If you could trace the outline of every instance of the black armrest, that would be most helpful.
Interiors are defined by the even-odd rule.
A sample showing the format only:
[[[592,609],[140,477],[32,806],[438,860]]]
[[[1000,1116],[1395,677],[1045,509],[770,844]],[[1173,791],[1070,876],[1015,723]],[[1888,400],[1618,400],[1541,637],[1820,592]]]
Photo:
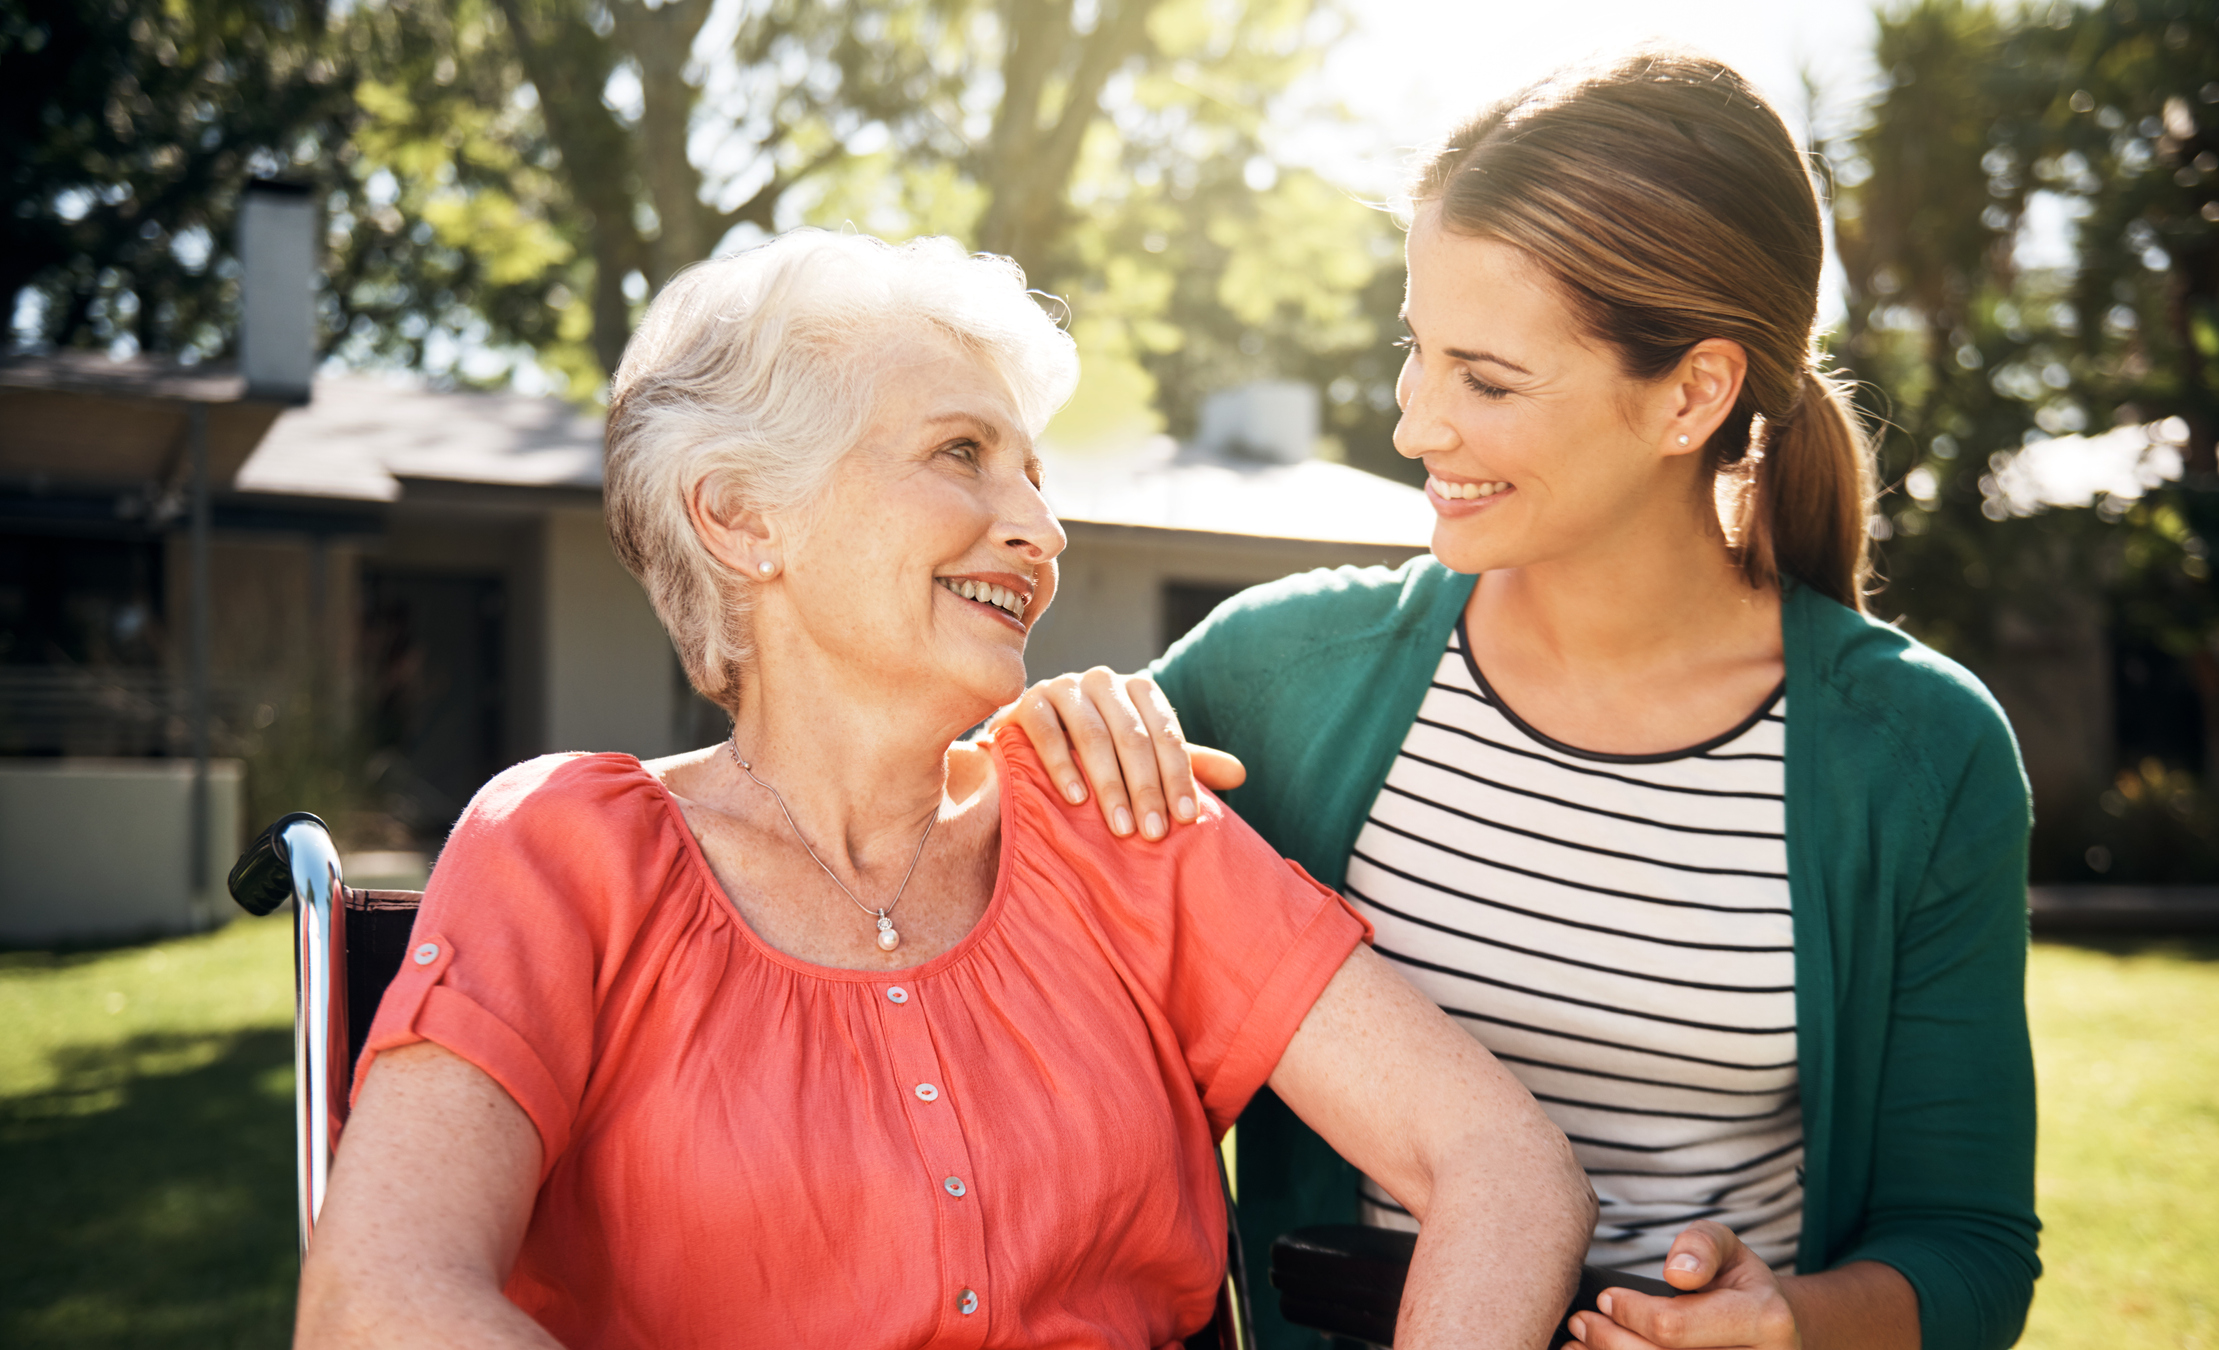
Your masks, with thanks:
[[[1301,1229],[1279,1237],[1272,1246],[1270,1280],[1279,1291],[1282,1317],[1297,1325],[1382,1346],[1392,1346],[1396,1320],[1416,1239],[1411,1233],[1356,1225],[1327,1225]],[[1661,1281],[1583,1265],[1575,1298],[1558,1319],[1550,1344],[1552,1350],[1571,1340],[1564,1323],[1575,1311],[1596,1311],[1595,1297],[1607,1288],[1622,1288],[1671,1298],[1682,1292]]]
[[[325,823],[311,813],[295,812],[282,817],[263,831],[240,857],[228,875],[227,886],[234,900],[251,914],[265,917],[293,896],[291,864],[283,843],[283,832],[292,824],[305,820],[323,827]]]

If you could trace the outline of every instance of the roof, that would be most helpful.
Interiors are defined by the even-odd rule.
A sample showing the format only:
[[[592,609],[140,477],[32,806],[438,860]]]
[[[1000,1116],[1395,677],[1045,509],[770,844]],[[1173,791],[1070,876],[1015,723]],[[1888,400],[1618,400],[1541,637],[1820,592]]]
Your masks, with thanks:
[[[1133,448],[1103,453],[1074,453],[1044,444],[1046,495],[1060,518],[1070,521],[1268,538],[1427,547],[1435,519],[1420,490],[1346,465],[1313,459],[1287,464],[1200,453],[1158,435]]]
[[[187,366],[170,359],[140,355],[118,361],[96,351],[66,350],[0,359],[0,478],[69,487],[110,489],[152,482],[182,483],[189,465],[187,427],[190,406],[206,406],[208,464],[212,482],[224,482],[237,471],[281,409],[278,403],[248,399],[245,382],[232,368],[207,364]]]
[[[598,493],[602,479],[602,423],[561,400],[506,393],[440,392],[364,374],[318,378],[311,404],[284,412],[239,474],[235,486],[246,492],[393,501],[403,496],[404,484],[421,482],[428,488],[467,486],[500,489],[561,489]]]
[[[284,412],[236,480],[241,491],[368,500],[450,500],[461,490],[541,495],[548,489],[598,493],[602,476],[602,423],[560,400],[509,394],[435,392],[370,376],[321,377],[309,405]],[[1286,464],[1201,455],[1161,435],[1128,448],[1086,453],[1043,445],[1049,502],[1066,521],[1264,538],[1425,547],[1433,517],[1418,490],[1347,466],[1315,460]]]

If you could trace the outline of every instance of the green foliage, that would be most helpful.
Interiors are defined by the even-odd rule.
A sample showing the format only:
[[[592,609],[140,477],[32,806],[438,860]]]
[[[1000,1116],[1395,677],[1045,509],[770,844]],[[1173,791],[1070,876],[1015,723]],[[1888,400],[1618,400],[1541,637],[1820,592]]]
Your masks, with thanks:
[[[391,364],[417,368],[458,384],[498,383],[527,355],[589,392],[602,378],[592,346],[592,261],[556,148],[547,135],[498,10],[474,0],[446,4],[398,2],[357,8],[342,34],[356,76],[354,134],[327,162],[325,327],[338,357],[353,365]]]
[[[328,283],[320,300],[328,349],[346,364],[409,366],[450,384],[503,384],[526,362],[553,374],[574,398],[595,397],[649,294],[681,266],[793,224],[854,225],[892,238],[942,232],[1019,259],[1036,285],[1070,301],[1089,379],[1059,435],[1188,427],[1202,392],[1238,379],[1287,374],[1334,388],[1332,430],[1399,473],[1387,444],[1391,396],[1377,340],[1399,292],[1392,223],[1303,172],[1282,172],[1265,149],[1266,121],[1345,24],[1335,0],[1110,0],[1079,7],[1062,0],[765,0],[712,19],[708,0],[364,0],[327,24],[318,0],[243,6],[208,0],[0,0],[0,68],[11,73],[16,219],[3,267],[44,299],[36,340],[221,354],[236,304],[228,248],[230,200],[249,171],[311,178],[325,210]]]
[[[232,338],[237,272],[230,243],[238,192],[249,176],[302,175],[345,139],[352,115],[345,67],[333,57],[322,0],[271,0],[253,5],[209,0],[0,0],[0,177],[10,209],[0,217],[0,294],[12,304],[17,344],[87,346],[208,357],[225,353]]]
[[[1881,475],[1891,489],[1874,518],[1887,584],[1878,607],[1980,670],[2046,646],[2120,643],[2206,664],[2219,613],[2206,558],[2219,518],[2212,436],[2219,430],[2219,351],[2202,335],[2219,330],[2219,7],[2205,0],[2115,0],[2083,9],[2063,4],[2009,10],[1957,0],[1926,0],[1882,14],[1875,54],[1885,82],[1864,129],[1830,150],[1849,313],[1838,353],[1867,384],[1869,409],[1882,420]],[[2057,437],[2155,425],[2187,460],[2185,484],[2073,508],[2043,505],[2010,488],[2022,448]],[[2076,786],[2073,805],[2044,801],[2044,829],[2076,835],[2095,830],[2100,779]],[[2212,849],[2176,831],[2173,845],[2137,847],[2133,855],[2162,872]],[[2045,844],[2064,876],[2095,876],[2061,837]],[[2064,258],[2029,251],[2047,236],[2070,250]],[[2219,729],[2219,702],[2205,720]]]

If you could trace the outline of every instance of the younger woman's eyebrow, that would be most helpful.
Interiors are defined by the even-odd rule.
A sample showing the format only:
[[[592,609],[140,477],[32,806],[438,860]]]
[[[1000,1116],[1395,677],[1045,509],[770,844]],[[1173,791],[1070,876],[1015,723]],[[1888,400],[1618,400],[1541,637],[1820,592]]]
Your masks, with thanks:
[[[1440,349],[1450,358],[1471,363],[1491,363],[1522,375],[1531,376],[1532,372],[1514,362],[1488,352],[1451,347]],[[1406,311],[1398,315],[1407,330],[1409,326]]]
[[[1443,353],[1454,359],[1472,363],[1491,363],[1523,375],[1531,376],[1532,372],[1506,359],[1484,351],[1474,351],[1456,348],[1445,348]]]

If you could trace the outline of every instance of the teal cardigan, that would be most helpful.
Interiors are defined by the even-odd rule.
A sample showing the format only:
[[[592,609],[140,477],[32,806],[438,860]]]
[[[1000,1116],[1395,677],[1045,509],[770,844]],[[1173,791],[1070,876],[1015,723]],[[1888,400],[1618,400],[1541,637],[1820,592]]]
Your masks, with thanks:
[[[2033,1194],[2034,1080],[2024,1008],[2028,794],[2015,743],[2001,711],[1971,674],[1900,632],[1792,584],[1781,606],[1788,692],[1786,821],[1795,952],[1799,1079],[1805,1135],[1805,1195],[1798,1271],[1874,1259],[1901,1271],[1918,1294],[1923,1350],[1991,1350],[2017,1340],[2039,1271]],[[1475,580],[1423,556],[1401,567],[1308,572],[1241,593],[1175,645],[1153,668],[1193,741],[1226,748],[1247,762],[1249,783],[1226,798],[1268,841],[1328,885],[1340,887],[1355,838],[1414,717]],[[1354,1174],[1268,1092],[1242,1117],[1238,1153],[1241,1230],[1259,1268],[1273,1236],[1301,1225],[1355,1220]],[[1257,1298],[1258,1327],[1269,1350],[1317,1344],[1317,1337],[1281,1322],[1269,1295]]]

